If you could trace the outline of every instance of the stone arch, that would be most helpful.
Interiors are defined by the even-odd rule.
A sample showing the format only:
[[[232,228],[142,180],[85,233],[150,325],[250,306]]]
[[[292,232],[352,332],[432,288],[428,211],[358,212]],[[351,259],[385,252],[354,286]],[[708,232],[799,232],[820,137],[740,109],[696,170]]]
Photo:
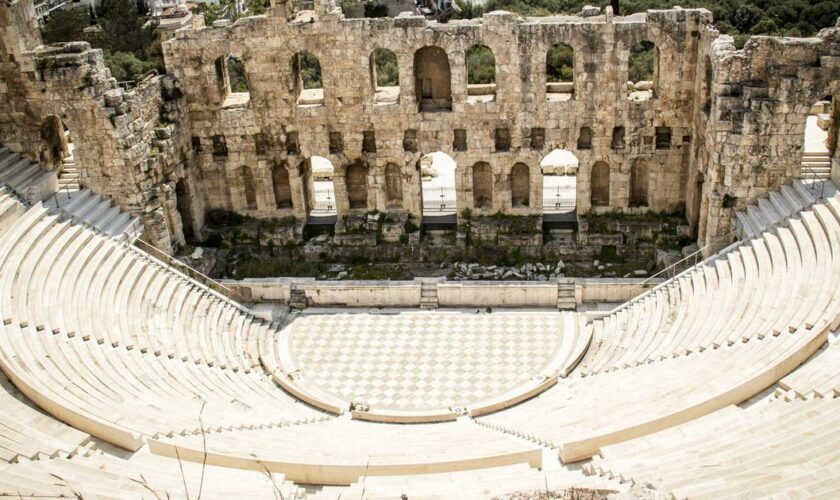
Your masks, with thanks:
[[[378,47],[371,52],[370,59],[370,68],[371,84],[374,91],[374,96],[375,102],[383,104],[391,103],[395,103],[399,101],[399,67],[398,60],[395,53],[388,49]]]
[[[272,182],[274,194],[275,205],[277,209],[285,209],[293,207],[292,194],[288,170],[285,165],[275,164],[272,168]]]
[[[176,201],[176,209],[181,219],[183,237],[188,241],[193,241],[197,240],[197,236],[195,232],[195,224],[191,207],[192,201],[188,184],[185,178],[181,178],[176,183],[175,189]]]
[[[252,169],[246,165],[241,168],[241,175],[244,191],[244,195],[247,209],[253,210],[257,209],[257,200],[255,180]]]
[[[630,190],[630,205],[634,207],[645,207],[649,205],[648,196],[650,179],[648,162],[642,158],[637,158],[633,163],[631,167]]]
[[[416,94],[420,111],[451,111],[452,107],[451,80],[451,74],[450,65],[447,53],[442,48],[435,46],[426,46],[417,50],[414,54],[414,70]]]
[[[573,99],[575,86],[575,65],[574,61],[575,55],[574,50],[570,45],[561,42],[551,46],[546,53],[545,69],[546,79],[546,92],[547,100],[552,101],[561,101]]]
[[[386,203],[388,207],[398,208],[402,206],[403,198],[402,174],[399,166],[393,163],[388,163],[385,168],[385,185]]]
[[[367,209],[367,166],[360,162],[354,162],[347,167],[345,174],[345,182],[349,205],[350,209]]]
[[[40,154],[40,160],[42,164],[52,166],[60,166],[63,159],[69,155],[70,151],[65,134],[64,127],[60,119],[55,114],[47,117],[42,121],[39,132],[41,141]]]
[[[567,149],[555,149],[542,158],[540,165],[542,176],[542,189],[543,193],[542,206],[543,214],[574,214],[577,206],[577,175],[579,163],[577,156]]]
[[[593,166],[591,172],[591,182],[590,186],[591,202],[591,206],[596,207],[608,207],[610,204],[610,166],[604,161],[598,161]]]
[[[493,205],[493,174],[491,165],[486,162],[477,162],[472,168],[473,205],[477,209],[492,209]]]
[[[627,95],[629,100],[644,100],[655,97],[658,84],[659,49],[654,43],[648,40],[642,40],[631,47],[628,59],[628,73],[627,80],[628,84]]]
[[[299,105],[323,104],[323,95],[322,72],[320,62],[316,56],[310,52],[304,50],[294,54],[291,63],[293,79],[293,90]]]
[[[519,162],[512,167],[510,176],[511,194],[511,207],[530,207],[530,169],[526,164]]]
[[[457,165],[454,159],[445,153],[438,151],[423,156],[418,162],[421,184],[422,212],[423,218],[451,217],[457,212],[456,173]]]

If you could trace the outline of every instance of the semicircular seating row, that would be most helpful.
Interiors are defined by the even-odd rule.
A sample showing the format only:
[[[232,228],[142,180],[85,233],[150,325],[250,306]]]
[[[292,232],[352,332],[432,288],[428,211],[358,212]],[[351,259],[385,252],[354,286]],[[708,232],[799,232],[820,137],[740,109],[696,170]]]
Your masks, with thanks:
[[[277,387],[259,365],[257,345],[272,327],[247,315],[240,307],[199,286],[132,247],[53,214],[39,204],[24,213],[0,243],[0,281],[3,322],[0,338],[0,366],[17,387],[41,408],[78,429],[131,451],[149,443],[152,451],[177,457],[171,442],[180,437],[196,436],[218,445],[241,432],[275,430],[276,439],[264,439],[254,455],[240,457],[234,450],[225,455],[208,449],[208,463],[259,468],[258,461],[275,470],[287,470],[286,479],[327,484],[350,484],[363,474],[435,472],[523,463],[541,465],[541,448],[465,421],[439,426],[390,427],[335,418],[303,404]],[[179,458],[202,461],[186,449]]]
[[[840,296],[834,292],[840,287],[840,198],[835,194],[756,238],[738,243],[589,325],[594,329],[592,345],[574,372],[551,389],[517,407],[478,419],[481,423],[558,448],[563,461],[578,461],[596,454],[601,447],[655,432],[752,397],[798,366],[826,342],[827,334],[840,323]]]
[[[333,418],[296,400],[278,388],[259,365],[259,346],[273,333],[271,326],[253,319],[244,310],[128,246],[35,206],[13,224],[0,243],[0,310],[4,319],[0,336],[0,366],[21,392],[43,409],[78,430],[133,451],[147,443],[152,453],[214,465],[282,471],[286,480],[326,484],[349,484],[366,474],[430,474],[524,463],[542,465],[542,444],[557,447],[564,462],[586,458],[609,446],[684,423],[751,397],[793,370],[824,343],[829,329],[836,326],[840,301],[833,293],[840,284],[840,200],[836,196],[803,212],[787,223],[715,257],[590,325],[596,339],[579,368],[546,392],[515,407],[476,420],[464,419],[440,424],[392,425]],[[18,458],[61,450],[77,456],[55,458],[71,462],[103,455],[84,446],[89,436],[62,431],[59,441],[17,453]],[[5,471],[22,471],[18,464],[8,464]]]

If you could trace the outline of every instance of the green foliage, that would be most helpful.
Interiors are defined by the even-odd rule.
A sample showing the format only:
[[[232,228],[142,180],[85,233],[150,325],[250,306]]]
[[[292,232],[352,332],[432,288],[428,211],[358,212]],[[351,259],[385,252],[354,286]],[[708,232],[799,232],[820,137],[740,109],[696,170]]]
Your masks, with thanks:
[[[472,19],[481,17],[487,10],[484,5],[479,2],[472,0],[455,0],[455,4],[460,8],[460,12],[457,12],[454,17],[456,19]]]
[[[56,11],[50,15],[49,23],[42,29],[41,34],[43,42],[47,44],[83,40],[84,36],[83,30],[89,26],[90,18],[88,14],[81,10],[69,8],[69,9]]]
[[[736,29],[743,33],[749,32],[752,27],[760,21],[761,21],[764,16],[763,10],[755,5],[746,3],[736,8],[729,19],[729,20]]]
[[[246,7],[249,13],[253,15],[260,15],[266,12],[266,0],[246,0]]]
[[[247,82],[245,68],[243,62],[239,59],[233,56],[228,56],[226,64],[227,64],[227,70],[230,88],[231,92],[249,92],[249,87]]]
[[[654,65],[655,47],[653,43],[648,41],[642,41],[631,47],[630,56],[628,62],[628,76],[630,81],[635,82],[648,80],[652,80],[654,75]]]
[[[204,20],[206,26],[212,26],[215,21],[223,18],[224,11],[223,6],[219,3],[199,3],[194,9],[194,13],[203,14]]]
[[[468,73],[468,84],[495,84],[495,61],[493,53],[489,47],[482,45],[476,45],[469,48],[466,53],[466,62]]]
[[[376,48],[374,51],[374,63],[376,74],[377,86],[383,87],[390,86],[395,86],[399,85],[399,70],[396,55],[390,50],[382,48]]]
[[[374,2],[368,2],[364,3],[364,18],[379,18],[388,17],[388,10],[386,5],[381,5]]]
[[[557,43],[548,50],[546,58],[546,70],[548,82],[572,82],[574,79],[574,52],[571,46],[561,43]]]
[[[156,68],[155,63],[141,60],[131,53],[123,52],[118,52],[114,53],[105,53],[105,62],[110,70],[113,77],[119,81],[124,81],[135,80],[144,74]]]
[[[92,45],[113,52],[129,52],[140,58],[148,58],[155,47],[157,23],[153,22],[147,24],[147,20],[140,16],[134,4],[128,0],[101,0],[96,8],[98,24],[101,29],[92,36]]]
[[[304,89],[317,89],[323,87],[321,77],[321,68],[319,60],[314,55],[307,51],[304,51],[297,54],[297,58],[299,66],[301,81],[302,79]]]

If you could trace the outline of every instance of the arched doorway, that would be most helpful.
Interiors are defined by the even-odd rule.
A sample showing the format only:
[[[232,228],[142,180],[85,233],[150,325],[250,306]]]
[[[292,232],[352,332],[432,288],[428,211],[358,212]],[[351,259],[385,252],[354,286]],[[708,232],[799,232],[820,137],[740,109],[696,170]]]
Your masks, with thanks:
[[[394,52],[385,48],[375,48],[370,57],[370,64],[371,80],[372,86],[375,90],[374,101],[378,104],[391,104],[399,102],[400,87],[399,86],[399,67],[397,58]]]
[[[810,108],[806,120],[804,133],[799,177],[807,182],[818,181],[828,179],[831,173],[831,154],[829,148],[830,132],[837,130],[832,122],[832,112],[833,100],[830,95],[813,104]]]
[[[442,152],[435,152],[422,157],[419,162],[421,182],[422,212],[424,223],[439,222],[445,221],[451,223],[456,223],[457,204],[456,185],[455,177],[456,173],[456,163],[451,157]]]
[[[649,169],[647,161],[641,158],[637,158],[633,163],[631,167],[630,186],[630,207],[647,207],[649,202],[648,200],[649,186]]]
[[[307,162],[305,166],[305,173],[307,189],[308,213],[309,218],[333,218],[337,215],[334,180],[335,172],[333,164],[326,158],[318,156],[312,156]]]
[[[552,216],[558,219],[576,219],[576,205],[577,173],[579,162],[576,156],[570,151],[563,149],[555,149],[545,156],[540,163],[541,170],[543,177],[543,216]]]

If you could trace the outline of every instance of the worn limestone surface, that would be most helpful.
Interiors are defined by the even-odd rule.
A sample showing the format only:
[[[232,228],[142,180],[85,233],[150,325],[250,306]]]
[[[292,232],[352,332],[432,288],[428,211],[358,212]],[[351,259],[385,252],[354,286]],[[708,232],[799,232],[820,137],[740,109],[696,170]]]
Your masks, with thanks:
[[[200,20],[163,45],[168,76],[152,78],[126,92],[110,76],[100,52],[80,43],[41,47],[30,0],[0,4],[0,25],[3,29],[0,65],[0,143],[48,163],[51,134],[42,132],[47,119],[58,117],[71,132],[83,184],[144,219],[146,238],[167,251],[187,237],[201,238],[205,211],[218,208],[262,218],[294,216],[303,221],[315,204],[311,157],[324,156],[334,165],[335,203],[339,218],[374,211],[421,215],[420,158],[438,150],[454,158],[457,207],[478,214],[542,215],[542,158],[555,148],[566,148],[578,157],[577,212],[618,210],[627,212],[684,210],[699,244],[721,245],[730,233],[733,211],[798,176],[805,120],[812,103],[840,92],[840,28],[827,29],[811,39],[753,37],[742,50],[714,29],[710,12],[700,9],[654,10],[626,17],[613,17],[610,11],[589,17],[562,16],[524,19],[505,12],[491,12],[480,19],[439,24],[414,16],[380,19],[344,19],[331,1],[317,1],[313,12],[291,17],[282,4],[271,8],[268,15],[241,19],[231,25],[204,27]],[[655,44],[654,76],[649,99],[632,99],[627,86],[630,47],[644,39]],[[495,57],[496,86],[467,86],[466,51],[476,44],[489,46]],[[574,48],[574,83],[546,85],[546,50],[560,41]],[[376,47],[394,51],[399,65],[399,88],[377,93],[371,55]],[[296,55],[304,50],[319,58],[323,91],[303,90]],[[249,94],[231,94],[224,61],[231,54],[244,63]]]

